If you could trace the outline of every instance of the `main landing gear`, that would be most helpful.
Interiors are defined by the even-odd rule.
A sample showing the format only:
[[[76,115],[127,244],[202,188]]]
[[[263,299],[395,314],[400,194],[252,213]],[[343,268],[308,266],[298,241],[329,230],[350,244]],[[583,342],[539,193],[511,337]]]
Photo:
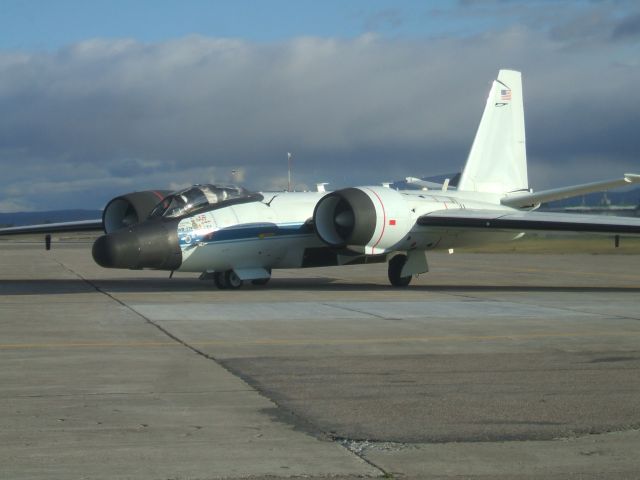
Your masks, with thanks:
[[[222,272],[214,272],[214,282],[216,286],[220,289],[237,289],[241,287],[244,282],[239,277],[233,270],[229,270]]]
[[[207,274],[206,278],[212,278],[208,275],[213,275],[213,280],[216,286],[220,289],[238,289],[243,286],[244,282],[234,270],[226,270],[228,271],[215,272],[212,274]],[[265,285],[270,281],[270,277],[266,278],[259,278],[250,280],[252,284],[258,286]],[[271,269],[267,269],[270,275],[271,273]]]
[[[412,275],[406,276],[401,276],[402,269],[407,261],[407,255],[400,254],[395,256],[388,262],[388,277],[390,282],[392,286],[397,287],[404,287],[408,286],[412,279]]]

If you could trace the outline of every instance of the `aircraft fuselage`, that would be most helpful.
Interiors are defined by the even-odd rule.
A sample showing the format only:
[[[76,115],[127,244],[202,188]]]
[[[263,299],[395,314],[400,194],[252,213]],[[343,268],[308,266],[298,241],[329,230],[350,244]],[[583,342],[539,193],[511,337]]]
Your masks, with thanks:
[[[152,219],[105,236],[108,240],[99,240],[94,247],[94,258],[102,266],[120,268],[149,268],[190,272],[238,270],[252,268],[277,269],[325,266],[386,260],[386,254],[399,251],[446,249],[491,242],[512,240],[517,236],[512,232],[433,232],[416,224],[416,219],[429,212],[447,209],[455,210],[496,207],[491,194],[478,200],[478,194],[471,195],[453,191],[398,191],[377,187],[365,187],[379,199],[383,193],[392,199],[395,215],[384,210],[385,204],[381,201],[380,205],[385,213],[384,224],[375,232],[375,236],[392,235],[392,244],[377,246],[346,245],[342,248],[328,245],[317,236],[313,220],[314,209],[326,192],[285,192],[264,194],[264,200],[231,205],[175,219]]]

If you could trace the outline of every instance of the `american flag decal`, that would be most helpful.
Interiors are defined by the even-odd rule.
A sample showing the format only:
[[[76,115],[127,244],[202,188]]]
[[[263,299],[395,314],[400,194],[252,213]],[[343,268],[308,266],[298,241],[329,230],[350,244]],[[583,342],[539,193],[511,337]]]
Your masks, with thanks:
[[[500,94],[500,96],[501,100],[506,101],[511,100],[511,90],[509,89],[501,89]]]

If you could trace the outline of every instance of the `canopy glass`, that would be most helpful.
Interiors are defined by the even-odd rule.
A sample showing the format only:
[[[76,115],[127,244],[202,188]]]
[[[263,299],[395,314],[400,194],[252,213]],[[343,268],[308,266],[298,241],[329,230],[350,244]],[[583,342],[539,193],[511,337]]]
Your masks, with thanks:
[[[262,199],[260,195],[249,191],[242,187],[231,185],[208,185],[194,185],[183,190],[171,194],[161,201],[151,212],[150,217],[160,217],[173,218],[182,216],[203,208],[214,205],[221,205],[227,203],[237,203],[243,200],[257,200]]]

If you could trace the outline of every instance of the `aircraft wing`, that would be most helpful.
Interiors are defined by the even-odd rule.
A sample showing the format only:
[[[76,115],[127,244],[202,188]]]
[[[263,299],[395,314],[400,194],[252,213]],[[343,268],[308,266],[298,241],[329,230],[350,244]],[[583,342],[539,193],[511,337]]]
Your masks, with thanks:
[[[34,225],[21,226],[15,227],[0,228],[0,236],[45,233],[79,232],[94,231],[103,231],[103,226],[102,219],[97,219],[95,220],[87,220],[67,222],[53,223]]]
[[[607,190],[613,188],[624,186],[634,183],[640,183],[640,175],[634,174],[626,174],[620,179],[610,180],[560,188],[530,193],[515,193],[507,196],[501,199],[501,204],[507,206],[516,208],[533,206],[541,203],[573,197],[589,193]]]
[[[594,215],[570,214],[525,211],[493,210],[440,210],[422,216],[418,219],[417,224],[426,227],[452,229],[496,231],[514,231],[518,232],[535,231],[558,232],[575,232],[601,234],[628,235],[640,235],[640,218]]]

